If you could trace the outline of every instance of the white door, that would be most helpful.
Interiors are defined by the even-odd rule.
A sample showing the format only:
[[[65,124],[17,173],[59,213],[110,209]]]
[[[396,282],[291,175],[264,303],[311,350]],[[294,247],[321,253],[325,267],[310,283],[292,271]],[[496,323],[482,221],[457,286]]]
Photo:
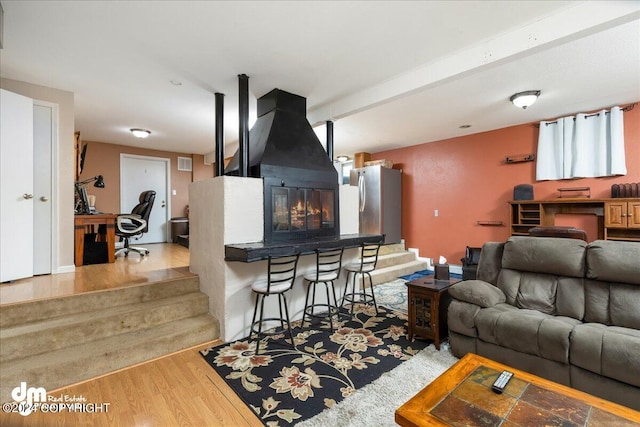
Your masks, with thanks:
[[[56,133],[55,128],[57,121],[55,107],[35,101],[33,108],[34,133],[33,138],[34,152],[33,156],[34,174],[34,206],[34,222],[33,275],[51,274],[52,269],[52,208],[53,204],[52,167],[52,153]]]
[[[33,215],[34,209],[33,190],[33,121],[34,105],[32,99],[4,90],[0,90],[0,283],[33,275]]]
[[[167,234],[170,209],[168,196],[170,163],[170,159],[152,157],[121,154],[121,176],[120,181],[121,209],[122,213],[129,213],[139,202],[139,196],[143,191],[152,190],[156,191],[156,198],[151,211],[147,233],[134,243],[156,243],[168,241]]]

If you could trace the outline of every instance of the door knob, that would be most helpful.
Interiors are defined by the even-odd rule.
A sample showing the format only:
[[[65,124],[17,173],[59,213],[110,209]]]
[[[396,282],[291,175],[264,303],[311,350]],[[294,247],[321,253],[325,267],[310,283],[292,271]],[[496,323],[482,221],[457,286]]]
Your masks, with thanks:
[[[33,195],[31,194],[25,193],[24,195],[23,193],[23,198],[27,200],[32,199],[33,197]]]
[[[46,202],[50,199],[49,198],[45,196],[41,196],[40,199],[42,202]]]

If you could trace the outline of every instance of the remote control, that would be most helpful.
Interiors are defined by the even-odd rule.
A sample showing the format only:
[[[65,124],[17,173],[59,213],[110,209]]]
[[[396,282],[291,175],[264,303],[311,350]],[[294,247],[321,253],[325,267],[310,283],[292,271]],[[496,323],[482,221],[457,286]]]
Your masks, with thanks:
[[[503,371],[498,377],[491,387],[494,392],[498,394],[501,394],[506,386],[513,375],[513,373],[508,371]]]

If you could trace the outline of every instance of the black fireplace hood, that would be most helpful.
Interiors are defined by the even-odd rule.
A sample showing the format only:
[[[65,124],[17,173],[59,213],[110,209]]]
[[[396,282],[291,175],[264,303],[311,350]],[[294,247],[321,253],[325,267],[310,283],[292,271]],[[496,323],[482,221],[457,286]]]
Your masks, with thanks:
[[[338,173],[306,117],[306,98],[278,89],[274,89],[257,100],[257,120],[249,133],[249,152],[248,177],[255,177],[311,180],[309,181],[338,183]],[[238,149],[225,170],[225,175],[239,175],[240,153]]]

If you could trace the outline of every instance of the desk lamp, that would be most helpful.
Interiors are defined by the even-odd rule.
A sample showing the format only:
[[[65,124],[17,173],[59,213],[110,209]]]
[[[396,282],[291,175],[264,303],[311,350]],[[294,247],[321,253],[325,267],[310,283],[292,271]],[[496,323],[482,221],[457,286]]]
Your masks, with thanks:
[[[75,182],[75,188],[78,198],[76,202],[75,211],[78,214],[90,214],[91,212],[89,206],[87,194],[86,189],[86,185],[94,181],[95,181],[93,186],[99,188],[104,188],[105,186],[104,180],[102,175],[100,175],[81,181]]]

